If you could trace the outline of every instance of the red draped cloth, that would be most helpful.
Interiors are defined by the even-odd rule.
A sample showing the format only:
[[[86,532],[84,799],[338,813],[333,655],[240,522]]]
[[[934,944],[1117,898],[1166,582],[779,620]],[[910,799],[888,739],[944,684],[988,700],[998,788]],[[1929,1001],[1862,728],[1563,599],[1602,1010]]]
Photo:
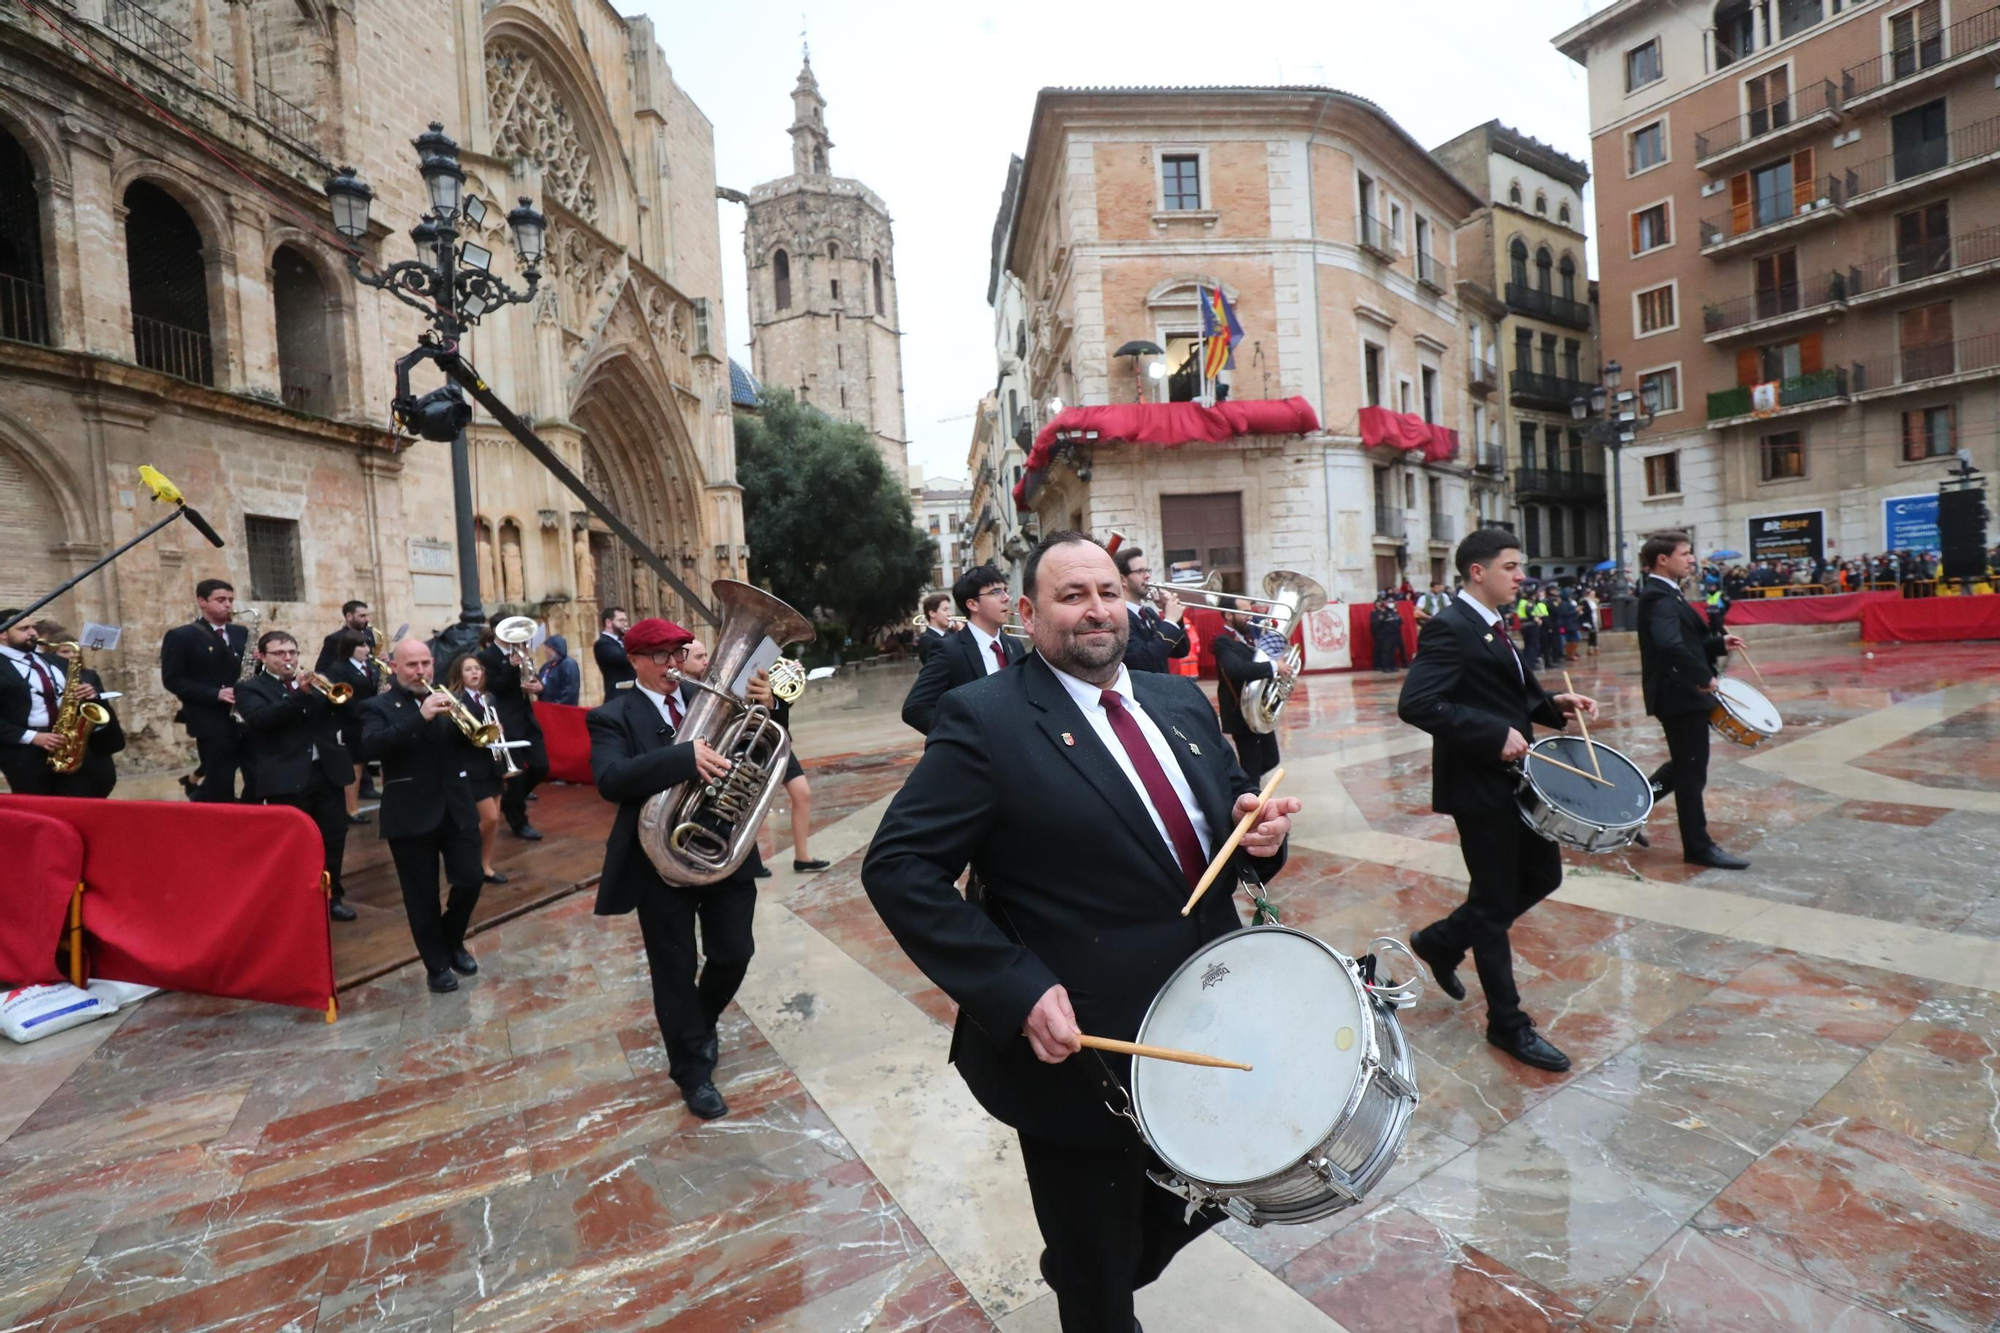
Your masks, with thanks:
[[[1029,454],[1023,476],[1013,490],[1016,505],[1023,503],[1028,478],[1046,469],[1060,433],[1096,431],[1099,442],[1173,447],[1193,443],[1219,443],[1244,435],[1304,434],[1320,428],[1316,414],[1307,399],[1295,397],[1281,400],[1227,400],[1209,408],[1193,402],[1123,404],[1065,408],[1040,430]]]
[[[1350,623],[1350,670],[1372,670],[1373,633],[1369,620],[1374,608],[1372,600],[1367,602],[1357,601],[1349,605]],[[1414,602],[1399,601],[1394,604],[1402,621],[1403,648],[1408,659],[1413,660],[1416,652],[1417,628]]]
[[[1425,461],[1443,461],[1456,457],[1460,449],[1457,432],[1424,420],[1417,414],[1397,413],[1381,407],[1363,407],[1358,414],[1358,425],[1363,444],[1369,446],[1387,446],[1420,453]]]
[[[2000,595],[1983,595],[1903,599],[1894,594],[1878,594],[1881,600],[1869,602],[1861,611],[1862,639],[1868,642],[1946,642],[2000,639]]]
[[[1725,622],[1731,626],[1763,624],[1803,625],[1845,623],[1863,620],[1863,609],[1871,604],[1901,600],[1897,592],[1869,592],[1773,598],[1750,597],[1730,603]]]
[[[533,704],[536,721],[541,726],[552,779],[580,785],[593,785],[594,781],[590,765],[590,742],[586,723],[587,709],[577,706],[544,703],[538,701]]]
[[[0,806],[0,848],[5,848],[6,864],[0,871],[0,989],[68,980],[56,962],[56,951],[67,924],[68,904],[77,885],[83,880],[83,840],[75,829],[60,819],[9,805]]]

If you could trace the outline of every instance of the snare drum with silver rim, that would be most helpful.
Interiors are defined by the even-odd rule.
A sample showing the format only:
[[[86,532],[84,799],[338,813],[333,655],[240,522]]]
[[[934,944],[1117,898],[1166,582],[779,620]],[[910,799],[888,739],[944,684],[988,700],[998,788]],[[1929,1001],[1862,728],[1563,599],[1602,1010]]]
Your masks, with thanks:
[[[1716,703],[1709,716],[1710,727],[1730,741],[1752,749],[1779,733],[1784,725],[1775,705],[1763,693],[1747,683],[1736,678],[1724,676],[1717,679]]]
[[[1131,1118],[1170,1172],[1152,1174],[1155,1182],[1196,1206],[1212,1205],[1250,1225],[1311,1222],[1356,1204],[1387,1172],[1401,1150],[1418,1099],[1412,1057],[1395,1015],[1397,1007],[1414,1001],[1415,983],[1370,987],[1355,962],[1314,937],[1283,926],[1256,926],[1219,937],[1187,959],[1158,992],[1136,1035],[1139,1042],[1204,1052],[1253,1065],[1248,1072],[1135,1059],[1131,1079]],[[1377,947],[1403,948],[1394,940],[1377,940]]]
[[[1620,752],[1599,742],[1586,742],[1580,737],[1556,735],[1535,742],[1522,762],[1516,804],[1523,821],[1538,835],[1577,850],[1594,853],[1618,850],[1632,843],[1641,831],[1654,806],[1650,778]],[[1594,775],[1592,751],[1604,783],[1537,759],[1540,754]]]

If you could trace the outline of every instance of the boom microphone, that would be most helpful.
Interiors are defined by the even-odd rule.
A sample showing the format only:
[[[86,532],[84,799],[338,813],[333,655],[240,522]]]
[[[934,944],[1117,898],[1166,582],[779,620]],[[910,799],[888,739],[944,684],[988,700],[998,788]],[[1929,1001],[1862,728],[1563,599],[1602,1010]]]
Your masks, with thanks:
[[[183,502],[179,511],[195,529],[214,546],[219,548],[225,545],[224,540],[197,510]]]

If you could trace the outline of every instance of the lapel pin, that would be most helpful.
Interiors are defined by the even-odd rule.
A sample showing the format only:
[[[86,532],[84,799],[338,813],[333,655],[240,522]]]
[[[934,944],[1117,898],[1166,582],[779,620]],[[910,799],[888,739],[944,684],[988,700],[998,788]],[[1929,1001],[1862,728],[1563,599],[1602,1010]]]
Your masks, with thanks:
[[[1181,732],[1177,725],[1170,724],[1172,730],[1176,737],[1186,740],[1185,734]]]
[[[1484,641],[1489,643],[1494,640],[1494,635],[1490,632],[1484,635]]]
[[[1072,733],[1066,731],[1061,734],[1061,739],[1066,746],[1074,746],[1074,738]]]
[[[1191,753],[1198,756],[1201,754],[1198,745],[1192,742],[1188,742],[1188,747]]]

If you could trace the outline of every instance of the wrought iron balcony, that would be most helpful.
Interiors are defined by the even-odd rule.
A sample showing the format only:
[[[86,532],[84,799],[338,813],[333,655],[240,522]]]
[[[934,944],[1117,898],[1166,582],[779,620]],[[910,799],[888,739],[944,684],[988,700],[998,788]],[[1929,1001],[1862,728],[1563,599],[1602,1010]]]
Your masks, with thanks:
[[[1395,257],[1392,240],[1383,221],[1365,212],[1359,215],[1361,247],[1382,259],[1392,261]]]
[[[1510,395],[1516,402],[1536,405],[1567,412],[1572,401],[1578,396],[1588,396],[1591,386],[1587,381],[1517,369],[1509,373]]]
[[[1506,451],[1497,441],[1490,441],[1480,446],[1474,464],[1475,470],[1487,474],[1504,476],[1506,469]]]
[[[1588,330],[1591,325],[1591,312],[1587,304],[1524,284],[1509,282],[1505,287],[1505,299],[1508,306],[1525,314],[1582,330]]]
[[[1949,286],[2000,271],[2000,224],[1951,236],[1934,238],[1867,259],[1847,270],[1847,301],[1852,306],[1908,295],[1913,291]]]
[[[1849,190],[1847,182],[1830,174],[1807,184],[1796,185],[1788,192],[1751,200],[1699,220],[1700,253],[1712,257],[1760,242],[1771,233],[1841,216]]]
[[[1375,506],[1375,519],[1374,534],[1378,537],[1401,542],[1405,537],[1405,512],[1398,506],[1386,505],[1378,502]]]
[[[1932,33],[1919,35],[1915,42],[1888,50],[1844,70],[1841,79],[1843,103],[1851,104],[1886,101],[1906,91],[1933,84],[1951,69],[1958,68],[2000,45],[2000,5],[1979,12]]]
[[[1437,292],[1443,293],[1449,287],[1448,266],[1433,255],[1419,251],[1417,255],[1417,275],[1419,283]]]
[[[1770,410],[1774,413],[1817,405],[1834,406],[1847,400],[1849,379],[1845,368],[1831,367],[1819,371],[1777,381],[1777,400]],[[1706,420],[1710,423],[1751,417],[1754,405],[1753,389],[1747,385],[1709,393],[1707,400]]]
[[[0,339],[47,345],[50,341],[47,313],[47,295],[43,285],[15,275],[0,272]]]
[[[1515,491],[1518,496],[1551,496],[1590,499],[1602,499],[1606,493],[1605,479],[1602,474],[1523,467],[1515,471]]]
[[[1878,354],[1853,366],[1853,390],[1856,396],[1881,397],[1934,386],[1939,381],[1987,378],[2000,373],[2000,333],[1988,333],[1950,343],[1912,344]]]
[[[1456,541],[1458,537],[1457,526],[1454,515],[1442,510],[1432,509],[1429,513],[1429,540],[1433,542],[1448,543]]]
[[[1908,145],[1846,171],[1843,176],[1848,208],[1852,209],[1903,198],[1911,192],[2000,162],[2000,115],[1962,126],[1943,137]]]
[[[1805,85],[1787,97],[1763,107],[1736,115],[1695,135],[1695,164],[1707,168],[1719,167],[1745,153],[1764,150],[1779,142],[1808,134],[1824,122],[1838,119],[1841,105],[1835,83],[1829,78]]]
[[[1826,317],[1844,311],[1849,285],[1847,274],[1837,272],[1763,290],[1719,304],[1710,303],[1702,308],[1705,342],[1720,343],[1790,324]]]
[[[213,370],[210,341],[208,334],[134,314],[133,321],[135,360],[140,366],[204,385],[213,384]]]
[[[1498,386],[1500,382],[1499,368],[1496,363],[1471,353],[1468,358],[1468,387],[1474,392],[1485,393]]]

